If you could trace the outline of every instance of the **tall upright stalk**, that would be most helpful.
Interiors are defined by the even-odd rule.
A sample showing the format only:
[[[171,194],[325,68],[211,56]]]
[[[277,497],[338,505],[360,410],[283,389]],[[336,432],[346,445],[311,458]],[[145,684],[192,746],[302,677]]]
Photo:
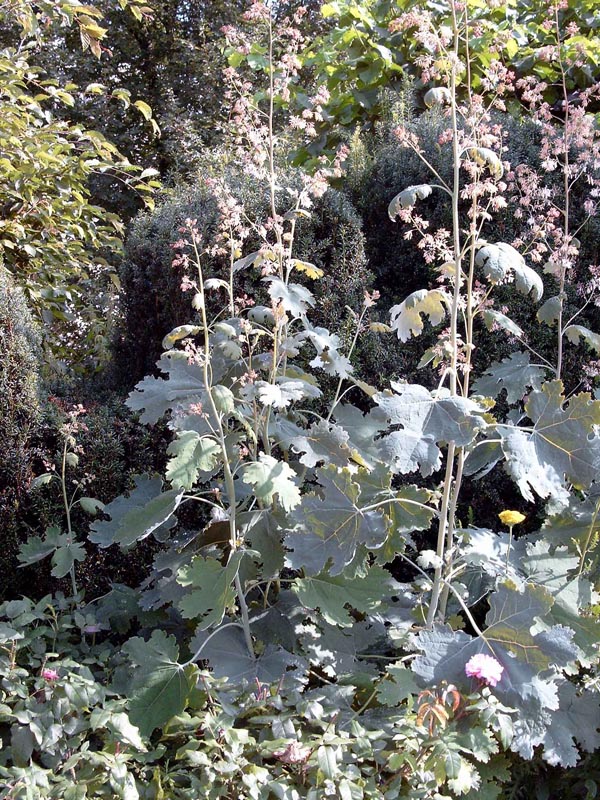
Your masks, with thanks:
[[[461,152],[456,105],[457,71],[459,56],[460,34],[454,3],[452,4],[453,44],[450,78],[450,93],[452,141],[453,175],[451,204],[452,208],[452,232],[454,267],[454,287],[450,317],[450,344],[451,354],[449,383],[451,395],[456,396],[458,392],[458,324],[460,310],[462,283],[462,260],[459,207],[460,193],[460,160]],[[457,450],[455,443],[450,441],[446,455],[446,464],[437,537],[437,565],[435,569],[431,598],[426,621],[428,628],[432,625],[438,613],[440,598],[445,579],[445,558],[452,545],[452,533],[450,513],[452,488],[454,481],[455,458]]]

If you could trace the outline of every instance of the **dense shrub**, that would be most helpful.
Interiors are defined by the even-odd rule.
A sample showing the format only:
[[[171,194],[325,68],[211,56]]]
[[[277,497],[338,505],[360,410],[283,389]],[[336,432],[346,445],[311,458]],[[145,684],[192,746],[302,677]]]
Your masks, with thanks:
[[[150,213],[141,214],[135,221],[126,243],[126,256],[120,268],[122,288],[122,323],[115,342],[116,379],[124,389],[129,389],[153,368],[162,351],[161,340],[173,327],[190,321],[192,314],[189,297],[180,290],[182,270],[172,266],[174,254],[173,244],[181,238],[180,228],[188,218],[196,219],[204,242],[210,243],[218,226],[219,216],[214,194],[204,183],[194,186],[182,187]],[[320,306],[319,324],[335,324],[346,314],[345,305],[355,309],[362,303],[364,289],[370,285],[371,275],[367,269],[361,221],[348,198],[331,189],[313,207],[310,218],[298,221],[296,256],[312,262],[326,274],[314,289]],[[227,178],[250,219],[263,220],[268,214],[268,197],[260,187],[247,176],[233,174]],[[226,267],[225,259],[205,257],[207,274],[222,274]],[[253,251],[253,241],[248,239],[247,252]],[[240,293],[244,291],[244,276],[240,280]]]
[[[387,120],[381,123],[376,134],[353,139],[346,188],[362,220],[369,268],[375,273],[375,286],[382,293],[381,307],[384,311],[416,290],[434,284],[436,276],[417,247],[418,235],[412,241],[405,239],[406,226],[388,217],[388,204],[398,192],[409,186],[432,181],[427,168],[413,150],[400,145],[394,133],[399,121],[397,108],[391,106]],[[451,183],[451,164],[446,160],[447,150],[438,144],[439,135],[448,127],[448,121],[438,109],[431,109],[418,116],[403,111],[402,124],[418,137],[424,156],[444,180]],[[540,169],[540,133],[536,124],[524,117],[516,119],[505,113],[498,121],[504,129],[505,152],[502,158],[513,166],[523,164]],[[380,354],[386,373],[410,379],[418,374],[419,380],[427,382],[427,374],[414,369],[423,351],[435,341],[434,331],[426,325],[425,335],[400,345],[388,339]],[[530,343],[540,352],[551,354],[556,342],[556,330],[536,323],[536,309],[528,299],[517,295],[508,286],[497,291],[497,307],[510,300],[515,320],[531,337]],[[588,265],[599,263],[599,221],[593,217],[578,233],[581,246],[577,269],[567,290],[566,319],[583,303],[577,291],[577,283],[589,281]],[[509,243],[522,234],[527,215],[521,220],[514,214],[514,204],[509,203],[508,208],[493,215],[483,230],[483,235],[488,242],[504,241]],[[430,196],[419,201],[419,213],[428,221],[430,232],[451,228],[451,208],[446,195],[434,190]],[[513,347],[506,336],[488,335],[482,329],[477,362],[478,369],[486,369],[491,362],[506,357]],[[577,230],[584,219],[583,198],[589,189],[583,180],[573,185],[571,201],[571,230]],[[582,361],[586,361],[586,348],[570,348],[567,373],[580,378]],[[579,321],[593,330],[598,328],[598,310],[592,304]],[[545,181],[550,188],[562,190],[561,177],[558,172],[545,174]],[[558,288],[551,276],[544,274],[547,298],[558,293]]]
[[[0,517],[3,527],[2,567],[4,576],[0,596],[8,598],[27,594],[36,598],[60,588],[68,591],[68,578],[58,581],[50,576],[50,565],[47,559],[25,568],[18,567],[17,555],[20,545],[32,536],[40,536],[52,524],[64,529],[65,521],[64,503],[59,481],[55,480],[38,487],[31,486],[34,476],[49,472],[60,473],[62,439],[60,431],[72,402],[64,398],[52,397],[41,405],[28,441],[6,448],[3,459]],[[78,463],[67,466],[67,480],[70,487],[80,486],[79,494],[96,498],[105,504],[132,487],[134,474],[164,470],[165,448],[170,435],[164,427],[158,426],[150,430],[137,422],[135,417],[116,399],[101,405],[90,404],[80,418],[82,425],[76,437]],[[143,548],[132,554],[124,554],[117,550],[100,551],[88,546],[88,559],[77,567],[78,584],[90,598],[106,591],[112,580],[136,587],[144,578],[156,547]],[[76,504],[71,514],[76,537],[84,540],[91,518]]]
[[[19,544],[17,516],[33,475],[32,470],[33,452],[30,448],[39,422],[40,411],[39,360],[41,345],[40,335],[21,290],[14,286],[10,277],[0,264],[0,350],[2,354],[0,361],[0,440],[2,447],[0,458],[0,528],[2,532],[0,564],[5,586],[13,584],[14,561]]]

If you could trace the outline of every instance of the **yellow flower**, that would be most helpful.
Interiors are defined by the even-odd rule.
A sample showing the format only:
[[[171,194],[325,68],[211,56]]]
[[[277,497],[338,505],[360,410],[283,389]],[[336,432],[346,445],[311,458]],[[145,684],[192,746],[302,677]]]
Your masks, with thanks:
[[[504,510],[498,514],[501,522],[511,527],[522,522],[526,519],[525,515],[518,511],[512,510]]]

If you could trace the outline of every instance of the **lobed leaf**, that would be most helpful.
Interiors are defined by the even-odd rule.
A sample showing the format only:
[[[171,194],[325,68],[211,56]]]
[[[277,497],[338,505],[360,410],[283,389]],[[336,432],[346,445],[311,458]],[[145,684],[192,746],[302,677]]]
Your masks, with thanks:
[[[414,336],[419,336],[423,329],[422,315],[428,317],[432,325],[438,325],[445,318],[448,299],[446,293],[438,289],[430,290],[423,289],[414,292],[400,304],[394,306],[390,309],[391,323],[392,330],[395,330],[399,339],[404,342]]]

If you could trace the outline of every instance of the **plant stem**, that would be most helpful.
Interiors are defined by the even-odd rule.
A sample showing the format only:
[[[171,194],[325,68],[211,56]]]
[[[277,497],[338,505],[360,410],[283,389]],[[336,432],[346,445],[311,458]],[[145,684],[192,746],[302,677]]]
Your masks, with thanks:
[[[70,546],[73,542],[73,535],[70,510],[72,510],[67,496],[66,477],[66,462],[68,447],[68,437],[65,436],[62,455],[61,476],[61,482],[63,501],[65,509],[68,541]],[[73,596],[75,598],[78,592],[75,571],[75,565],[74,561],[69,570],[71,579]]]
[[[452,2],[453,42],[453,62],[451,68],[450,80],[453,163],[452,213],[454,267],[454,288],[450,324],[450,343],[451,353],[450,376],[450,391],[452,396],[457,396],[458,342],[458,323],[462,285],[462,277],[459,202],[460,198],[460,163],[461,149],[459,137],[456,102],[457,76],[457,69],[460,39],[455,7]],[[447,547],[447,535],[452,533],[449,516],[449,509],[454,476],[454,462],[457,447],[454,442],[449,442],[446,456],[446,465],[438,530],[436,553],[439,561],[435,571],[431,598],[426,620],[427,627],[431,627],[438,613],[441,592],[444,583],[445,555]]]
[[[195,237],[192,231],[192,239],[199,279],[199,286],[201,298],[200,307],[204,339],[203,379],[211,411],[217,427],[215,432],[219,440],[223,461],[224,477],[227,495],[229,511],[229,534],[230,556],[238,550],[236,515],[236,496],[234,480],[229,461],[223,425],[222,417],[217,408],[212,395],[212,384],[209,367],[210,355],[210,335],[206,312],[205,293],[201,260]],[[236,571],[234,583],[242,620],[245,641],[250,655],[255,656],[249,621],[248,609],[239,575]]]

